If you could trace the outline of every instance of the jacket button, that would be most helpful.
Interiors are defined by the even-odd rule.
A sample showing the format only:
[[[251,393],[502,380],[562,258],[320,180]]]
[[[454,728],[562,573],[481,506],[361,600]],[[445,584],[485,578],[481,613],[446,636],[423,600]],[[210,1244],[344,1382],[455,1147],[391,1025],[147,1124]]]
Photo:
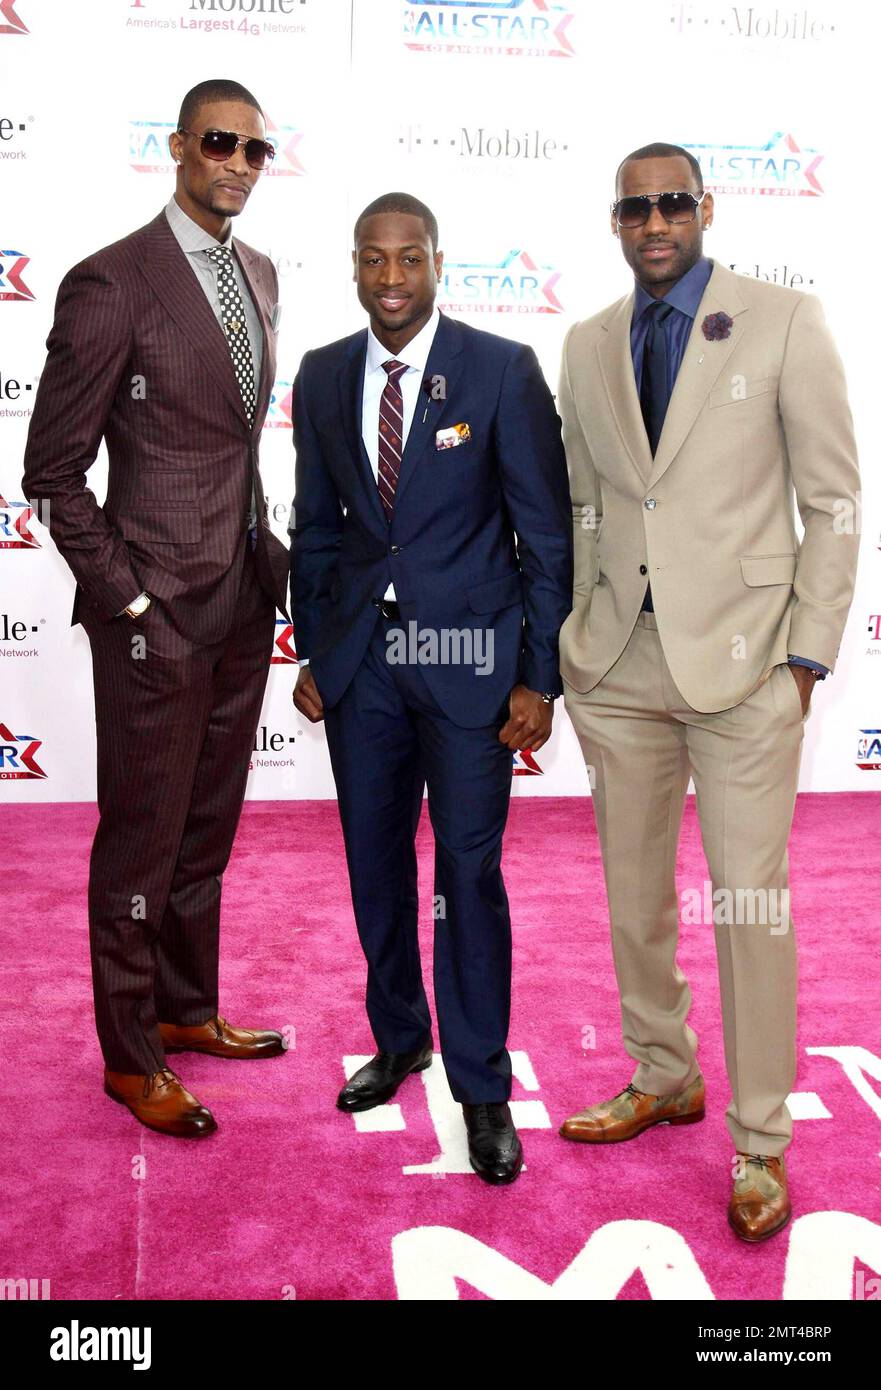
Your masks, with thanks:
[[[644,505],[647,510],[654,510],[657,505],[657,500],[652,497],[645,500]]]
[[[396,544],[392,544],[390,548],[391,554],[395,555],[399,553],[400,549],[400,546]]]
[[[641,575],[647,574],[647,567],[644,563],[639,566],[639,571]]]

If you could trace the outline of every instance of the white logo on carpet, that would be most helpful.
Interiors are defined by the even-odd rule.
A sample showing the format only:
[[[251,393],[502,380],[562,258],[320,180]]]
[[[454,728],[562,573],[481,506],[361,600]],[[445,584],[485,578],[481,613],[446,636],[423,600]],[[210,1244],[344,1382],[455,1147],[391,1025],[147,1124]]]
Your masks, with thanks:
[[[457,1174],[476,1176],[470,1166],[461,1106],[453,1099],[439,1055],[435,1054],[434,1065],[417,1075],[422,1082],[430,1116],[436,1134],[439,1151],[431,1162],[403,1166],[404,1175],[427,1175],[435,1177]],[[404,1107],[417,1103],[418,1092],[411,1091],[412,1101],[399,1091],[400,1102],[389,1103],[352,1116],[358,1133],[375,1133],[407,1130]],[[512,1119],[518,1130],[551,1129],[551,1121],[544,1103],[539,1100],[521,1100],[510,1102]],[[540,1088],[527,1052],[514,1050],[510,1053],[513,1076],[526,1091],[537,1092]],[[370,1056],[344,1056],[343,1065],[347,1080],[362,1066],[371,1060]],[[412,1088],[414,1077],[405,1083]]]

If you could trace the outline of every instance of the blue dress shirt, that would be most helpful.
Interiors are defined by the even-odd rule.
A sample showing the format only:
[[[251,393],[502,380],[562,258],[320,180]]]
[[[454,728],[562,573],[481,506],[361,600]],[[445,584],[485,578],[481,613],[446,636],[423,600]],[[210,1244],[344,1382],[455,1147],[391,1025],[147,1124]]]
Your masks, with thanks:
[[[674,311],[663,324],[667,350],[668,390],[671,396],[674,387],[698,308],[711,274],[713,263],[709,258],[703,257],[664,295],[664,302],[673,306]],[[631,351],[638,392],[641,380],[643,355],[648,328],[647,309],[656,301],[637,282],[631,329]]]

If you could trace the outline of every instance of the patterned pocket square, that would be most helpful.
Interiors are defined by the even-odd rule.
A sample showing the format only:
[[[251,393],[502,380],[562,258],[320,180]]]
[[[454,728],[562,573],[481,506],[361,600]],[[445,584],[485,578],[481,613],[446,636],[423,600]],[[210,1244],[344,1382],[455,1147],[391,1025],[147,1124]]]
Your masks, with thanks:
[[[471,436],[470,424],[460,423],[445,429],[438,430],[435,437],[437,450],[455,447],[470,440]]]

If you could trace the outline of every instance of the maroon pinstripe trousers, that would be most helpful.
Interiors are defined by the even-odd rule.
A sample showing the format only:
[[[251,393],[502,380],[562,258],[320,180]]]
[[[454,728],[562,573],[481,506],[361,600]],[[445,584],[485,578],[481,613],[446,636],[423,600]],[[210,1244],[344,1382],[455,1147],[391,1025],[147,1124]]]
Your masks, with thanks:
[[[149,1073],[166,1065],[156,1020],[187,1026],[202,1023],[217,1013],[221,877],[228,862],[240,813],[273,644],[275,605],[259,584],[251,545],[247,543],[233,627],[221,642],[200,646],[178,636],[161,604],[155,601],[139,624],[122,617],[108,622],[81,612],[92,650],[97,738],[97,789],[100,818],[91,854],[89,889],[90,942],[97,1031],[107,1067],[124,1073]]]

